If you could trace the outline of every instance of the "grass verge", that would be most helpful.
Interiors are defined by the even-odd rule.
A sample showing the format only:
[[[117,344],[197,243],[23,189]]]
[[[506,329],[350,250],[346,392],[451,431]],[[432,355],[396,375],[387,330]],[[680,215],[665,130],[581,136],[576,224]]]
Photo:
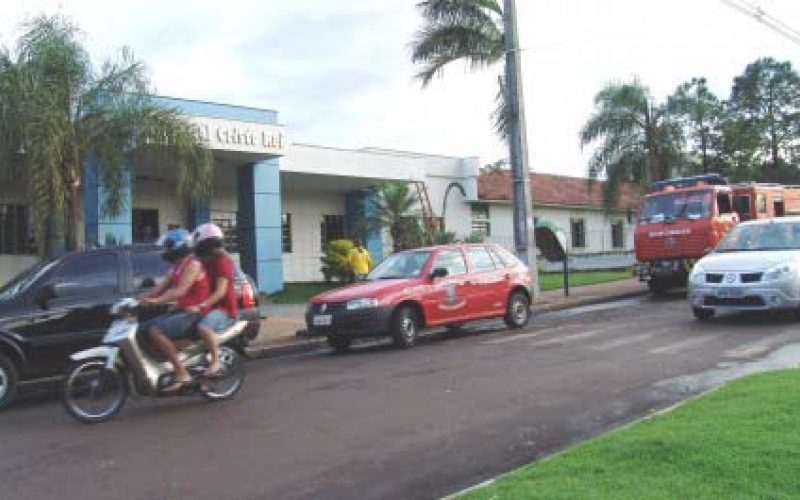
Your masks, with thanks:
[[[800,499],[800,370],[786,370],[758,375],[739,380],[679,407],[673,411],[612,432],[507,475],[490,485],[460,496],[459,500],[558,499],[749,499],[757,498],[784,499]]]
[[[304,303],[317,294],[341,286],[336,284],[318,283],[287,283],[283,291],[270,295],[269,298],[272,302],[281,304]],[[570,287],[594,284],[629,278],[631,277],[630,271],[580,271],[570,273],[569,280]],[[563,273],[539,273],[540,290],[544,291],[563,288]]]

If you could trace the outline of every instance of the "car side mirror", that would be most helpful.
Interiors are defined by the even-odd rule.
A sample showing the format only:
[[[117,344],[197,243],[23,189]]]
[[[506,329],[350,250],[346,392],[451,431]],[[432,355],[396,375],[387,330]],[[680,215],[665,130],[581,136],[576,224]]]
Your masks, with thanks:
[[[430,278],[433,279],[445,277],[448,275],[448,270],[445,268],[440,267],[438,268],[434,268],[432,272],[430,274]]]
[[[56,298],[57,296],[55,286],[52,284],[47,284],[36,290],[34,298],[37,304],[43,309],[47,309],[48,302]]]

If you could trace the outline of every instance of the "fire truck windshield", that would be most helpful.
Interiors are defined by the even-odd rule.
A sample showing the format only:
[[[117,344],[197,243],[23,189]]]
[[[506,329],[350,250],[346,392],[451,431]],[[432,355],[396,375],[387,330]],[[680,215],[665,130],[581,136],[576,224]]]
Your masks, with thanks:
[[[654,223],[681,219],[696,219],[708,217],[710,213],[711,195],[710,191],[685,191],[650,195],[644,202],[640,218],[640,224]]]

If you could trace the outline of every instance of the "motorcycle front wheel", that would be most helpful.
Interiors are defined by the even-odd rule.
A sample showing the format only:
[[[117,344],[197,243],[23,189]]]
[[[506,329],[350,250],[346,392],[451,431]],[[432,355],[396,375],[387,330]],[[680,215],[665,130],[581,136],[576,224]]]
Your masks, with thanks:
[[[213,377],[203,380],[200,390],[206,399],[212,401],[219,401],[231,398],[240,390],[244,382],[245,376],[245,371],[244,360],[242,356],[237,350],[230,346],[225,345],[220,347],[219,355],[220,361],[223,366],[219,374]]]
[[[102,358],[93,358],[76,362],[68,370],[63,384],[62,399],[63,406],[72,417],[84,423],[98,423],[109,419],[118,413],[128,398],[128,388],[124,376],[116,369],[110,370],[106,369],[106,360]]]

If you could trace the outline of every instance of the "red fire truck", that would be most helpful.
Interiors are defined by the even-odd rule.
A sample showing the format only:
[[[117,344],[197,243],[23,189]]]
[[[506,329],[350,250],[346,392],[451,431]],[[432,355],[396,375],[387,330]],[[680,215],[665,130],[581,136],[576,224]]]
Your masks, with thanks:
[[[670,288],[685,286],[688,275],[694,262],[715,247],[721,238],[738,222],[744,220],[800,214],[800,186],[786,186],[777,184],[750,183],[730,185],[718,173],[691,177],[685,177],[653,183],[653,191],[645,197],[634,234],[634,244],[636,259],[635,269],[640,281],[646,282],[652,292],[661,293]]]

